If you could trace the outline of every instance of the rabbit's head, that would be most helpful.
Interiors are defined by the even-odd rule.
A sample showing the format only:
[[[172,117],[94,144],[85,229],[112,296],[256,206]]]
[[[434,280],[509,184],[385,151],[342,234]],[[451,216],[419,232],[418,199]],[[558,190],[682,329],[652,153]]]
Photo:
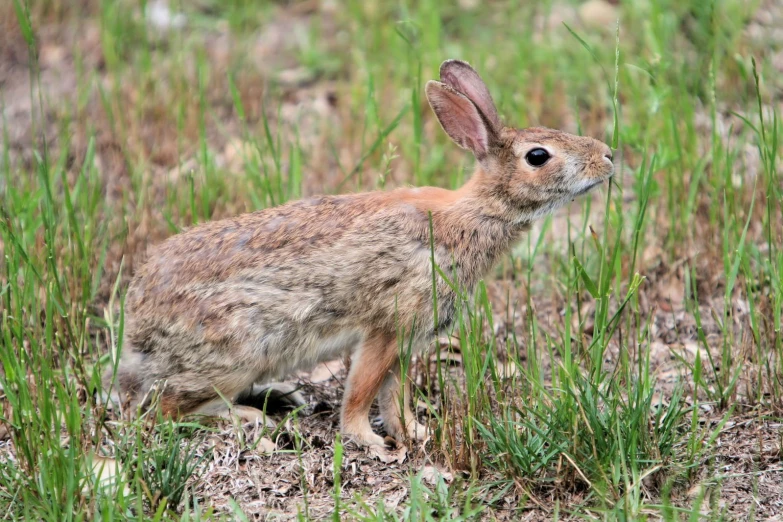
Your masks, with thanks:
[[[589,191],[613,175],[612,151],[606,144],[589,137],[582,137],[547,128],[516,129],[502,125],[488,89],[475,70],[465,62],[457,60],[447,60],[440,66],[440,81],[429,81],[426,86],[427,98],[444,130],[460,147],[471,150],[481,166],[481,175],[474,188],[483,197],[490,198],[503,207],[507,218],[517,223],[525,223],[544,215]]]

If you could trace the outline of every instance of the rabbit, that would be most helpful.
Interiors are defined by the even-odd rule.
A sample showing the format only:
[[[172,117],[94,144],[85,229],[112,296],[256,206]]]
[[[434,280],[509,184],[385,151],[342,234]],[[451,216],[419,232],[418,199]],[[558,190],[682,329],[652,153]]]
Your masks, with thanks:
[[[430,187],[313,197],[226,219],[204,223],[171,237],[153,249],[131,283],[126,294],[124,345],[116,376],[120,393],[133,404],[144,407],[156,382],[159,405],[165,415],[197,414],[226,415],[230,409],[251,421],[259,411],[230,404],[258,383],[270,382],[349,353],[351,362],[340,413],[341,433],[361,446],[384,447],[384,439],[371,428],[369,410],[376,395],[385,432],[401,443],[407,437],[423,441],[427,432],[410,409],[409,378],[402,376],[398,345],[410,342],[420,350],[451,325],[458,307],[457,293],[441,276],[433,280],[433,260],[459,287],[470,291],[529,228],[531,223],[608,180],[613,174],[612,149],[598,140],[546,128],[513,129],[502,124],[489,91],[476,71],[465,61],[447,59],[440,68],[440,80],[426,83],[425,94],[443,130],[457,145],[474,153],[478,165],[467,183],[456,191]],[[437,315],[433,309],[433,286],[437,294]]]

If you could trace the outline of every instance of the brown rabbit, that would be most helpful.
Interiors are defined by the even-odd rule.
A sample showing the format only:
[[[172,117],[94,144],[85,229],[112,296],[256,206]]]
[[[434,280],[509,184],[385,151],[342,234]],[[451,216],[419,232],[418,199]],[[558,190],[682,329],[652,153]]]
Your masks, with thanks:
[[[117,371],[120,391],[138,405],[156,382],[161,382],[159,397],[163,412],[173,415],[195,412],[227,414],[227,404],[257,383],[268,382],[351,352],[352,360],[341,411],[342,433],[362,445],[383,445],[383,438],[373,432],[367,415],[376,394],[385,428],[391,436],[422,438],[426,432],[409,409],[407,387],[401,385],[397,332],[412,333],[415,345],[422,348],[453,321],[457,305],[456,293],[440,276],[436,282],[439,324],[434,325],[430,222],[431,215],[435,261],[460,287],[471,290],[534,221],[611,178],[613,171],[611,148],[599,141],[545,128],[513,129],[502,125],[490,94],[477,73],[464,61],[448,60],[440,68],[441,81],[426,84],[426,96],[444,130],[459,146],[471,150],[479,163],[470,181],[457,191],[429,187],[336,196],[314,197],[224,220],[202,224],[169,239],[156,248],[135,277],[127,292],[124,352]],[[252,419],[257,410],[236,408],[239,414]]]

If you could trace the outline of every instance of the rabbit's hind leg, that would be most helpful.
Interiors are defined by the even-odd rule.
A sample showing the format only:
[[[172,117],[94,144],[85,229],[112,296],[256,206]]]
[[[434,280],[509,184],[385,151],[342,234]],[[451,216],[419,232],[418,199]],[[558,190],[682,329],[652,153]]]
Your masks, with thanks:
[[[198,414],[228,418],[232,415],[238,416],[243,420],[250,422],[264,422],[265,415],[260,411],[249,406],[233,405],[235,398],[244,390],[252,385],[254,375],[239,375],[232,373],[217,372],[212,375],[192,371],[181,373],[167,377],[163,383],[159,392],[159,400],[160,408],[163,414],[174,417],[190,414]]]

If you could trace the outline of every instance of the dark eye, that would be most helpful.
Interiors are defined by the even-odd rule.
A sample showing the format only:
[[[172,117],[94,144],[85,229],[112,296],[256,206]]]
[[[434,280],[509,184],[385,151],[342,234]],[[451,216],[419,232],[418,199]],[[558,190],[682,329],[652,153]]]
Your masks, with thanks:
[[[550,155],[545,149],[541,148],[535,148],[528,152],[526,156],[526,159],[529,164],[535,167],[543,166],[549,159]]]

